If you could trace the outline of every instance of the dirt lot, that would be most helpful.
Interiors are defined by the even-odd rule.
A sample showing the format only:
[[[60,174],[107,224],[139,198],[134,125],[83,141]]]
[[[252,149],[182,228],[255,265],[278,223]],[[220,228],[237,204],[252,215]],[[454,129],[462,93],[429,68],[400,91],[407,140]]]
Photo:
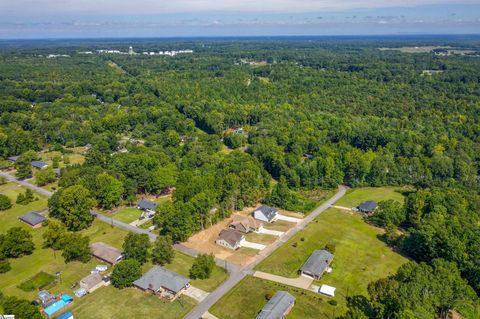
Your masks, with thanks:
[[[215,240],[222,229],[226,229],[233,219],[234,214],[246,216],[252,213],[252,211],[257,207],[248,207],[240,211],[235,212],[231,217],[226,219],[207,229],[199,232],[190,237],[184,245],[193,249],[207,253],[213,253],[218,258],[223,259],[236,264],[245,265],[253,261],[258,252],[247,248],[242,248],[236,251],[234,251],[227,249],[215,244]],[[264,224],[265,228],[270,229],[275,229],[274,225],[277,223],[282,223],[282,231],[285,231],[295,226],[295,224],[281,221],[278,221],[272,224]],[[303,214],[279,210],[279,213],[287,216],[298,217],[303,217]],[[278,238],[271,236],[275,240]]]

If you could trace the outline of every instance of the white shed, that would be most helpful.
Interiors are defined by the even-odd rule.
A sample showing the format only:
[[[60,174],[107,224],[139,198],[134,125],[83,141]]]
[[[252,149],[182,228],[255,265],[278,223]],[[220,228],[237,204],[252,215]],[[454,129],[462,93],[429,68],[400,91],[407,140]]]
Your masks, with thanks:
[[[319,293],[329,296],[333,297],[335,296],[335,292],[336,288],[328,285],[322,285],[319,290]]]

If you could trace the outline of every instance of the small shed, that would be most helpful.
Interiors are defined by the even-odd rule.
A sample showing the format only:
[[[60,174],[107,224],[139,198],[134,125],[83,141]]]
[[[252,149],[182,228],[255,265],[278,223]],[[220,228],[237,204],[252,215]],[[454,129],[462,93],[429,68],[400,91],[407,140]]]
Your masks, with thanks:
[[[36,212],[28,212],[18,217],[19,220],[29,225],[34,228],[38,228],[42,226],[42,224],[46,219],[45,217],[41,215]]]
[[[14,163],[18,161],[17,160],[21,157],[19,156],[11,156],[7,158],[8,160]]]
[[[329,296],[333,297],[335,296],[335,292],[336,288],[328,285],[326,285],[325,284],[321,286],[319,290],[319,293]]]

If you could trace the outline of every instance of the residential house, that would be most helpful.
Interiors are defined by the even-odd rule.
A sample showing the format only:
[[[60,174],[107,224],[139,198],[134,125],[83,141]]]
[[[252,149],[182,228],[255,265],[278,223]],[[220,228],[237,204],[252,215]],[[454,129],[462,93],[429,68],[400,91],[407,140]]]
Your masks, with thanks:
[[[80,287],[85,289],[88,293],[90,293],[94,291],[100,287],[104,285],[104,282],[101,275],[97,273],[93,273],[89,275],[80,280]]]
[[[91,243],[90,248],[91,254],[98,259],[103,261],[109,264],[114,265],[123,259],[123,255],[121,251],[102,242]]]
[[[234,215],[233,220],[229,227],[238,231],[242,233],[256,232],[259,231],[262,226],[262,223],[254,219],[253,217],[249,216]]]
[[[325,271],[327,270],[332,262],[334,257],[331,253],[326,250],[315,250],[301,268],[300,271],[302,274],[307,275],[316,279],[320,279]]]
[[[180,295],[190,286],[188,278],[166,269],[159,266],[154,266],[140,278],[133,282],[134,286],[144,291],[149,291],[163,298],[173,301]]]
[[[44,169],[48,167],[48,164],[42,161],[32,161],[31,163],[32,167],[39,169]]]
[[[235,250],[241,247],[243,242],[245,241],[245,237],[243,234],[236,230],[232,229],[225,229],[220,232],[220,233],[215,242],[217,244],[226,248],[230,249]]]
[[[265,305],[255,319],[282,319],[286,318],[286,317],[293,307],[295,303],[296,298],[289,293],[285,291],[278,291]]]
[[[12,162],[14,163],[21,157],[19,156],[10,156],[12,157],[8,157],[7,159]]]
[[[253,215],[254,218],[265,222],[271,223],[277,220],[277,218],[278,212],[276,208],[271,207],[264,205],[263,205],[254,210]]]
[[[43,225],[42,224],[46,219],[45,217],[35,212],[28,212],[18,217],[19,220],[29,225],[34,228],[39,228]]]
[[[359,211],[364,213],[366,214],[370,214],[374,212],[378,205],[377,202],[373,201],[365,201],[357,207]]]
[[[158,204],[155,202],[147,200],[140,200],[137,204],[137,208],[147,213],[148,214],[154,214],[156,210],[156,208]]]

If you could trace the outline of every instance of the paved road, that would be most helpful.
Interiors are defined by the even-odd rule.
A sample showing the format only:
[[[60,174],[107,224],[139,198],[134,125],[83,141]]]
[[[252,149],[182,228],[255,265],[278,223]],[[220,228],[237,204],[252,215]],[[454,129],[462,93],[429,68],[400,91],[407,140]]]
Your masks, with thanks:
[[[188,314],[183,319],[199,319],[205,313],[224,295],[247,275],[253,273],[252,270],[262,261],[275,251],[279,247],[307,225],[309,223],[317,217],[317,216],[328,208],[345,194],[348,187],[341,185],[336,194],[318,207],[300,222],[282,236],[274,244],[270,245],[259,253],[254,261],[235,272],[231,272],[231,276],[216,289],[216,290],[212,292]]]
[[[9,174],[5,172],[0,171],[0,176],[6,177],[5,178],[9,181],[14,182],[18,184],[31,189],[36,192],[46,196],[50,198],[53,194],[53,192],[51,192],[42,188],[32,184],[24,180],[20,180]]]

